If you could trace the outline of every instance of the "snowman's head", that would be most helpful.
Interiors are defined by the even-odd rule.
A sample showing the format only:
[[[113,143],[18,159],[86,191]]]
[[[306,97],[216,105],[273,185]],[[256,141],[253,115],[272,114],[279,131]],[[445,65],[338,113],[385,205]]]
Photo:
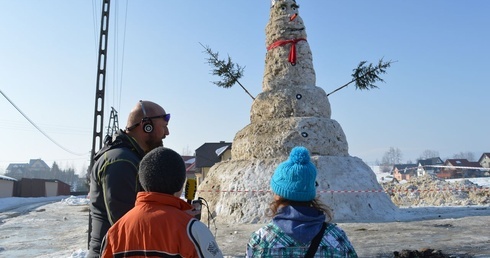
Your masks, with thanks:
[[[296,2],[296,0],[273,0],[270,12],[270,18],[268,26],[269,27],[270,37],[267,41],[267,45],[277,40],[282,39],[307,38],[306,37],[305,27],[302,19],[299,15],[299,6]]]
[[[271,7],[272,7],[278,2],[285,2],[285,0],[271,0]],[[291,1],[295,2],[297,1],[293,0]]]

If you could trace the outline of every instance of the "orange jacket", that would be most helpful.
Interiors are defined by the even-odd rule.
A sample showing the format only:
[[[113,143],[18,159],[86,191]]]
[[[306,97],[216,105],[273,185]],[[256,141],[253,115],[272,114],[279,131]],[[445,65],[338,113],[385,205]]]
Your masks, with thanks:
[[[171,195],[153,192],[138,192],[135,207],[127,213],[110,228],[102,243],[102,257],[193,257],[223,257],[221,252],[213,236],[207,227],[201,222],[185,212],[193,207],[179,198]]]

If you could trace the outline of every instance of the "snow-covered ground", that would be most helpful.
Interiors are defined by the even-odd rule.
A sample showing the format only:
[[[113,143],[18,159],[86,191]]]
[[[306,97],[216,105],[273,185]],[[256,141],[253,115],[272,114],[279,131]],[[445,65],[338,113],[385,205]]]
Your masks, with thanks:
[[[468,180],[475,184],[476,184],[483,187],[490,188],[490,177],[482,177],[478,178],[474,178],[456,179],[447,179],[444,181],[451,182],[455,182],[464,180]]]
[[[84,196],[58,196],[54,197],[34,197],[24,198],[18,197],[0,198],[0,237],[0,257],[64,257],[81,258],[86,256],[86,229],[88,226],[88,199]],[[77,250],[69,244],[74,242]],[[72,209],[75,205],[78,209]]]
[[[46,204],[54,202],[59,202],[63,204],[72,205],[84,205],[88,204],[88,199],[82,196],[55,196],[53,197],[18,197],[0,198],[0,212],[4,212],[7,211],[24,206],[40,204]]]

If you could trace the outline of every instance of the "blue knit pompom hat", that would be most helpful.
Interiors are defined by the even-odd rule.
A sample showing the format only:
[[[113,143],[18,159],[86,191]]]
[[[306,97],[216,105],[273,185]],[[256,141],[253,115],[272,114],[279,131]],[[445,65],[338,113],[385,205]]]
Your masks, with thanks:
[[[315,184],[317,172],[315,165],[310,160],[309,150],[304,147],[299,146],[292,149],[289,158],[285,161],[278,165],[273,175],[270,183],[272,191],[283,198],[294,201],[312,201],[316,196]]]

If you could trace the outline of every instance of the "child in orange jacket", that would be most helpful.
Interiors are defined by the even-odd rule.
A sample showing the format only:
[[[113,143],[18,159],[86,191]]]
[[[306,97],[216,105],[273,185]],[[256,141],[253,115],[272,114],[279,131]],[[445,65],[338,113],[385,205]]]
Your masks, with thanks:
[[[144,191],[137,194],[136,205],[110,228],[102,243],[102,257],[154,257],[224,257],[209,229],[187,211],[192,209],[192,206],[180,198],[186,178],[185,165],[181,156],[173,150],[162,147],[158,147],[147,154],[141,161],[139,171],[139,178]]]

